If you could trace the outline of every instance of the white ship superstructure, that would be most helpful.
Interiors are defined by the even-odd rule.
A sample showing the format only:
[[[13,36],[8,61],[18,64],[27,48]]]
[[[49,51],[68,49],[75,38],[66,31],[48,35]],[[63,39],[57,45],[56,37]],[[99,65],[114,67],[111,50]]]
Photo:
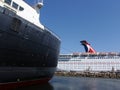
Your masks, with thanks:
[[[112,52],[95,52],[95,50],[85,41],[81,41],[82,45],[84,45],[86,52],[87,53],[79,53],[65,54],[61,54],[59,57],[58,68],[59,70],[70,71],[112,71],[112,70],[116,71],[120,70],[120,53]]]

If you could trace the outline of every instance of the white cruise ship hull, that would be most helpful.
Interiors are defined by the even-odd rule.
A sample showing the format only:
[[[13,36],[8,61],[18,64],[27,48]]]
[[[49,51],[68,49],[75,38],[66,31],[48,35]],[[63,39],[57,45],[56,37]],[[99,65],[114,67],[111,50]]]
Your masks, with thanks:
[[[120,70],[120,57],[111,57],[107,58],[103,58],[93,59],[88,58],[90,59],[86,58],[82,59],[78,58],[72,58],[68,60],[64,61],[66,60],[63,61],[59,59],[58,66],[57,66],[59,70],[72,71],[89,71],[87,70],[92,71],[107,71],[116,70],[114,71]]]

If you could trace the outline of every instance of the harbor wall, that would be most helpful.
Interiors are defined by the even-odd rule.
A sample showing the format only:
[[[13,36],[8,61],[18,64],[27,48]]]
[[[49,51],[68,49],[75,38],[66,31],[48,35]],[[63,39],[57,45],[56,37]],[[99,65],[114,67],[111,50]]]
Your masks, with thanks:
[[[120,72],[108,72],[110,71],[106,72],[93,72],[85,71],[81,72],[71,71],[67,72],[69,71],[56,71],[55,74],[57,76],[68,76],[81,77],[86,77],[99,78],[107,78],[120,79]]]

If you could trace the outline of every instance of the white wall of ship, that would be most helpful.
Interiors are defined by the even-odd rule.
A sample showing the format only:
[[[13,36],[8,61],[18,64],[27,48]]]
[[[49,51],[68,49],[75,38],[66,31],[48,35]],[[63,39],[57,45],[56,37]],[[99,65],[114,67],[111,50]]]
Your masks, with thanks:
[[[57,66],[59,70],[72,71],[88,71],[86,70],[93,71],[110,71],[114,69],[114,71],[120,70],[120,58],[116,58],[112,59],[77,59],[79,60],[75,59],[72,59],[68,61],[60,61],[58,62],[58,66]]]

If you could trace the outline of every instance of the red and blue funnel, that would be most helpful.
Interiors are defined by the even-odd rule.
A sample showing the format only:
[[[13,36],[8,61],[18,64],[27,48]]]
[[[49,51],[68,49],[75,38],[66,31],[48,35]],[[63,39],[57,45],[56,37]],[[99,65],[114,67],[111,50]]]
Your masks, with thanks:
[[[89,53],[96,53],[96,52],[90,45],[86,40],[83,40],[79,42],[84,46],[86,52]]]

